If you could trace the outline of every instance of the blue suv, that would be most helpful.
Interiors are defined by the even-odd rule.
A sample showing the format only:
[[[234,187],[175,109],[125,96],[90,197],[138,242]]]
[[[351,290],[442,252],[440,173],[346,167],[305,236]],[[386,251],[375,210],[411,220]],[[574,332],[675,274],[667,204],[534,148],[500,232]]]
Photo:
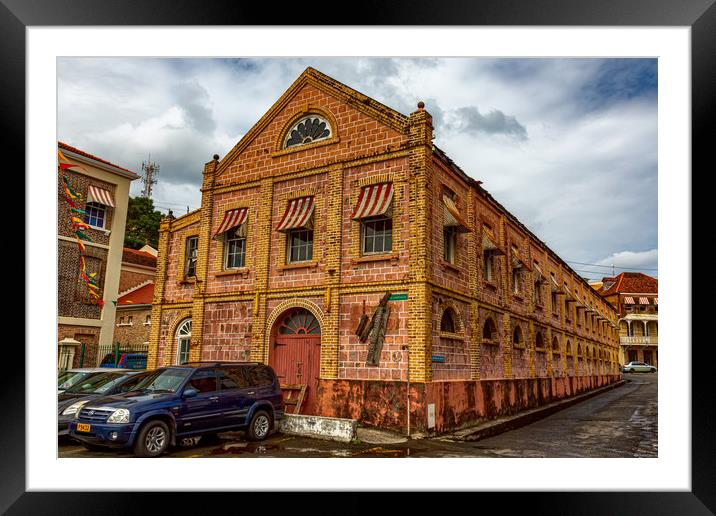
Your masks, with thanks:
[[[75,420],[70,423],[69,434],[90,449],[133,447],[134,454],[141,457],[157,457],[181,439],[231,430],[245,430],[250,440],[262,440],[267,437],[277,421],[283,417],[285,408],[279,382],[272,367],[259,363],[233,362],[207,363],[203,362],[160,368],[148,374],[130,391],[121,395],[103,397],[92,400],[80,409]]]

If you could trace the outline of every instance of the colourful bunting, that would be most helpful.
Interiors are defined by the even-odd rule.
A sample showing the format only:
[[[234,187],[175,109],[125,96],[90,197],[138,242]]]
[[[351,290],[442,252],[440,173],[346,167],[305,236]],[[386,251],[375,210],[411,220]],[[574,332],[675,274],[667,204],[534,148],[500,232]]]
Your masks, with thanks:
[[[82,231],[92,227],[78,217],[72,216],[71,221],[80,254],[80,270],[79,275],[84,281],[88,289],[89,294],[100,308],[104,307],[104,302],[101,298],[99,292],[99,285],[97,279],[98,272],[88,272],[85,257],[86,247],[82,240],[92,242],[92,239]],[[67,177],[63,176],[64,186],[68,204],[72,212],[84,215],[86,211],[81,208],[82,196],[73,189]],[[67,165],[60,163],[61,170],[73,167],[83,168],[77,165]],[[58,149],[58,157],[62,160],[67,160]]]

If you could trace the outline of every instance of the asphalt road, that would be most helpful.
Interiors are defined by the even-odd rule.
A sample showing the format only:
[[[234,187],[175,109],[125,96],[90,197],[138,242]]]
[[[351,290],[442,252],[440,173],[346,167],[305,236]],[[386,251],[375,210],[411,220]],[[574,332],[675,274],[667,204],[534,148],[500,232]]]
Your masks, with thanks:
[[[397,444],[343,443],[277,434],[260,443],[247,442],[242,432],[221,433],[220,439],[213,442],[200,442],[196,445],[173,448],[164,456],[181,458],[196,457],[238,458],[244,457],[532,457],[656,457],[658,449],[657,413],[657,396],[658,374],[625,374],[626,384],[577,404],[527,426],[476,442],[451,441],[446,438],[411,440]],[[130,451],[89,451],[77,443],[65,440],[60,442],[58,452],[59,458],[82,457],[132,457]]]

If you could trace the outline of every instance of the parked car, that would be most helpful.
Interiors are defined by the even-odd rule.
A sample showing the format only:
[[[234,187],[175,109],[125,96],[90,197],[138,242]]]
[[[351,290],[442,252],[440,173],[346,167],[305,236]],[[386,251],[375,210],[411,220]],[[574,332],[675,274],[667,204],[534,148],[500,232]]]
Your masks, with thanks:
[[[95,367],[97,368],[76,368],[63,371],[58,374],[58,394],[93,375],[95,375],[107,372],[106,368]]]
[[[67,435],[69,430],[69,424],[75,417],[77,412],[83,405],[96,398],[109,395],[118,394],[131,390],[141,380],[143,371],[115,370],[109,372],[102,368],[100,373],[91,375],[58,395],[58,435]]]
[[[643,362],[635,361],[631,361],[623,366],[622,372],[627,372],[631,373],[638,372],[648,372],[653,373],[657,371],[657,368],[649,364]]]
[[[271,367],[260,363],[234,362],[195,362],[179,366],[163,367],[149,373],[131,391],[124,394],[97,398],[81,407],[75,420],[70,423],[70,435],[81,442],[89,449],[112,447],[117,448],[132,448],[136,456],[153,457],[161,455],[171,446],[194,436],[204,436],[230,430],[245,430],[250,440],[264,440],[284,414],[285,407],[278,379]]]
[[[114,368],[137,369],[146,369],[147,365],[147,353],[119,353],[119,357],[115,366],[115,352],[106,354],[100,364],[100,368]]]

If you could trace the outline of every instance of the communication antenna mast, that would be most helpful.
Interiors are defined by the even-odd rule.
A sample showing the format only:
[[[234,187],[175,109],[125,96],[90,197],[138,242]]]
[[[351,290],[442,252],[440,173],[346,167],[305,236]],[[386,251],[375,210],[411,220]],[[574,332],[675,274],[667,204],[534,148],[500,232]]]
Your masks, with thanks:
[[[152,194],[152,186],[158,182],[155,176],[158,172],[160,167],[155,163],[150,161],[151,159],[151,155],[150,153],[147,161],[142,162],[142,171],[144,172],[144,176],[142,177],[142,181],[144,185],[142,193],[142,197],[151,198]]]

